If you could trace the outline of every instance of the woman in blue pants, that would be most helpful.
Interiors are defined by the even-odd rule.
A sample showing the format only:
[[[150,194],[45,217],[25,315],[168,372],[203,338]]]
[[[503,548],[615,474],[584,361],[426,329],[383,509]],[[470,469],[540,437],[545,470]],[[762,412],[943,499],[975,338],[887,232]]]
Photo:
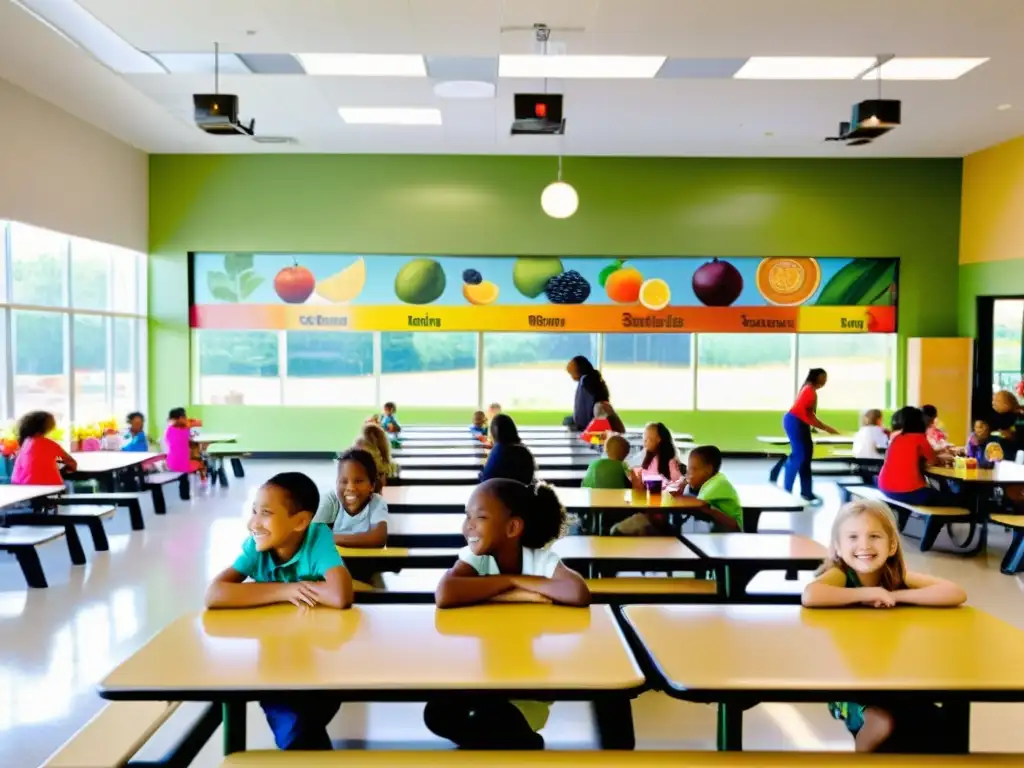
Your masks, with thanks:
[[[807,502],[820,503],[820,499],[813,494],[812,486],[811,463],[813,456],[813,443],[811,435],[811,427],[817,428],[830,434],[838,434],[838,431],[820,421],[816,416],[817,400],[817,391],[827,383],[827,372],[820,368],[813,368],[809,372],[792,408],[783,417],[783,427],[790,442],[791,451],[785,466],[784,479],[784,487],[787,492],[792,492],[796,476],[800,476],[801,496]]]

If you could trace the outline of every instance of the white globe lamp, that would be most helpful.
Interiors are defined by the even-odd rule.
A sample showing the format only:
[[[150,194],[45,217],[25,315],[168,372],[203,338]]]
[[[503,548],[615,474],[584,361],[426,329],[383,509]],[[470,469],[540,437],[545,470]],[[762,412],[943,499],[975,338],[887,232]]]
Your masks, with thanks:
[[[541,207],[548,216],[558,219],[564,219],[573,215],[577,210],[579,203],[579,197],[574,187],[568,183],[562,180],[562,158],[559,156],[558,175],[557,180],[546,186],[541,194]]]

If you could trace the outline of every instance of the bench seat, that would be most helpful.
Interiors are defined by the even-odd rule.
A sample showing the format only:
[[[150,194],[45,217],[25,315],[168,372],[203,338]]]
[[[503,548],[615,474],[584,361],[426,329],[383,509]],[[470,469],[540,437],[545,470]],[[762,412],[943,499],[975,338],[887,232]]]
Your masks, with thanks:
[[[1024,571],[1024,515],[995,514],[990,516],[990,521],[1010,529],[1013,533],[1012,541],[1002,562],[1000,569],[1003,574],[1012,575]]]
[[[84,504],[71,506],[57,506],[52,512],[13,512],[6,515],[9,522],[19,525],[48,527],[55,525],[65,525],[65,532],[70,541],[78,536],[68,530],[68,526],[85,525],[90,531],[96,551],[109,551],[109,542],[103,526],[103,520],[112,517],[115,512],[115,507],[101,504]],[[82,562],[78,562],[77,553],[72,549],[72,559],[75,564],[84,564],[84,553],[80,558]]]
[[[133,530],[144,530],[145,526],[141,510],[141,492],[129,491],[131,492],[105,492],[93,494],[74,494],[58,496],[48,500],[59,507],[66,506],[77,507],[98,504],[108,504],[117,507],[123,507],[128,510]]]
[[[930,550],[943,526],[953,522],[970,522],[972,518],[971,511],[963,507],[945,506],[914,505],[892,499],[879,489],[871,486],[840,486],[840,491],[847,499],[851,496],[863,499],[883,502],[892,508],[897,517],[899,530],[903,531],[910,516],[922,517],[926,526],[921,539],[920,550],[924,552]]]
[[[189,474],[178,472],[160,472],[146,475],[143,477],[144,488],[151,491],[155,513],[159,515],[166,514],[166,504],[163,494],[163,486],[177,481],[179,485],[179,495],[182,500],[187,500],[191,498]]]
[[[132,757],[180,705],[176,702],[110,702],[66,743],[43,764],[41,768],[119,768],[126,765]]]
[[[48,584],[44,575],[36,547],[65,536],[66,532],[65,528],[56,526],[36,527],[17,526],[17,527],[0,528],[0,551],[6,551],[16,556],[28,586],[34,588],[46,588]]]

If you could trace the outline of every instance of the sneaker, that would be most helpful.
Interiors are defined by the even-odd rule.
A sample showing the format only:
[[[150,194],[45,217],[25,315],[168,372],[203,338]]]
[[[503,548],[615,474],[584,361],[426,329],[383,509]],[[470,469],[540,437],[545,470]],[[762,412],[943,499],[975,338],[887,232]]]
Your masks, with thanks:
[[[820,497],[816,496],[806,497],[801,495],[801,499],[809,506],[817,507],[822,505],[823,501]]]

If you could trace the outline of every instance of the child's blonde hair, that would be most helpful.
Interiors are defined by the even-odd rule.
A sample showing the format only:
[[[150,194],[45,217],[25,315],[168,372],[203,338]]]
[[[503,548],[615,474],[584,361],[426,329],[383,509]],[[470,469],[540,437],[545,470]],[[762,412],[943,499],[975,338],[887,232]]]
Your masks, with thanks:
[[[879,424],[882,419],[882,412],[878,409],[868,409],[862,413],[862,426],[871,426]]]
[[[382,460],[385,465],[391,463],[390,445],[390,441],[386,433],[382,427],[374,423],[365,423],[362,429],[361,436],[368,443],[376,448]]]
[[[629,454],[630,450],[630,445],[627,439],[623,436],[619,434],[612,434],[607,439],[605,445],[605,451],[609,458],[619,461],[624,461]]]
[[[841,527],[846,521],[863,514],[872,515],[880,522],[890,543],[890,547],[895,546],[882,568],[882,573],[879,586],[890,591],[905,588],[907,571],[900,535],[894,514],[888,505],[880,501],[860,499],[855,499],[843,505],[839,510],[833,522],[827,559],[816,573],[819,575],[833,568],[839,569],[845,573],[848,567],[840,554],[839,536]]]

